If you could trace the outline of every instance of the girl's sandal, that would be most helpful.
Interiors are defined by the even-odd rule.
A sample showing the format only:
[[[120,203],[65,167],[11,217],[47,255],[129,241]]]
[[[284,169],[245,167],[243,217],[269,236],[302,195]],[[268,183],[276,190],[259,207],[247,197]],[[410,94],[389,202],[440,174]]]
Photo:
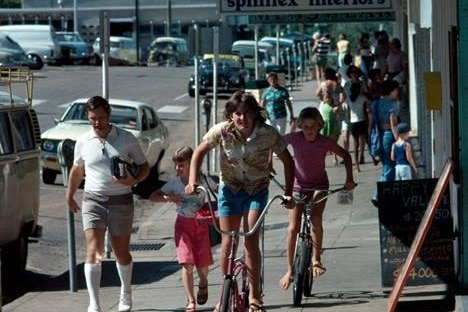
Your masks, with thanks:
[[[312,267],[311,270],[314,277],[322,275],[326,272],[326,269],[321,262],[315,262]]]
[[[196,310],[196,306],[195,301],[189,301],[186,306],[185,308],[185,312],[195,312]]]
[[[250,303],[249,306],[248,312],[266,312],[266,310],[263,306],[263,305],[255,303]]]
[[[197,299],[197,303],[200,305],[204,305],[207,302],[208,298],[208,289],[207,285],[203,287],[201,286],[198,287]]]

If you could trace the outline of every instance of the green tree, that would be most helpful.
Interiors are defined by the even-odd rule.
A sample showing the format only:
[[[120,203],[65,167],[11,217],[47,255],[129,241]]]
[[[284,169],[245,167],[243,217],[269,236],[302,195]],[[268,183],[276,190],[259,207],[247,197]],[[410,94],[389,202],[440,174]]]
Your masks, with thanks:
[[[3,8],[21,8],[21,0],[0,0],[0,7]]]

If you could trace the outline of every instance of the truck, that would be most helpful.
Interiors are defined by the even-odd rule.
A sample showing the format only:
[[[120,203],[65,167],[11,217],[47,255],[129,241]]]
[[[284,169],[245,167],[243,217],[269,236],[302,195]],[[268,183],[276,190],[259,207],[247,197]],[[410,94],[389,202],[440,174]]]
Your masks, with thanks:
[[[0,68],[0,222],[1,284],[0,293],[7,298],[15,295],[21,290],[22,282],[26,268],[28,253],[28,244],[30,237],[39,237],[41,233],[41,228],[38,224],[40,183],[40,130],[37,116],[32,107],[32,93],[33,75],[29,68]],[[25,98],[12,94],[18,90],[17,86],[23,86]]]

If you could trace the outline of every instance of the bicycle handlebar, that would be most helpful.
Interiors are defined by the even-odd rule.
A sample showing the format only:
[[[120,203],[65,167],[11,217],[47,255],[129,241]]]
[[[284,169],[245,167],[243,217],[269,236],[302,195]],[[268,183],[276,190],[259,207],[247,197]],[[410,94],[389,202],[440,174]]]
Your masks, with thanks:
[[[268,201],[254,225],[250,230],[246,232],[239,230],[222,230],[219,226],[214,214],[213,208],[211,204],[211,196],[204,186],[196,186],[196,190],[204,193],[207,197],[208,206],[212,217],[214,221],[213,224],[215,228],[218,233],[223,234],[229,235],[234,237],[237,236],[250,236],[256,232],[260,226],[263,221],[268,210],[273,202],[278,199],[281,199],[281,202],[284,203],[287,201],[286,197],[282,195],[276,195],[268,200]]]

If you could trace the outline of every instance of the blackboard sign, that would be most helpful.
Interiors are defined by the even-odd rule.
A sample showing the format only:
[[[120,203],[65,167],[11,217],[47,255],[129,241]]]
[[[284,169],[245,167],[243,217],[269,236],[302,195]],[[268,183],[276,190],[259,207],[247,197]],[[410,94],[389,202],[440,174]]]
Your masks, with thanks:
[[[400,268],[404,264],[413,240],[438,180],[436,179],[421,179],[415,180],[384,182],[377,182],[379,206],[382,286],[391,287],[398,275]],[[453,283],[454,268],[453,231],[453,221],[450,208],[449,188],[447,188],[444,194],[422,248],[407,281],[406,285],[411,286],[445,283],[449,284]]]

